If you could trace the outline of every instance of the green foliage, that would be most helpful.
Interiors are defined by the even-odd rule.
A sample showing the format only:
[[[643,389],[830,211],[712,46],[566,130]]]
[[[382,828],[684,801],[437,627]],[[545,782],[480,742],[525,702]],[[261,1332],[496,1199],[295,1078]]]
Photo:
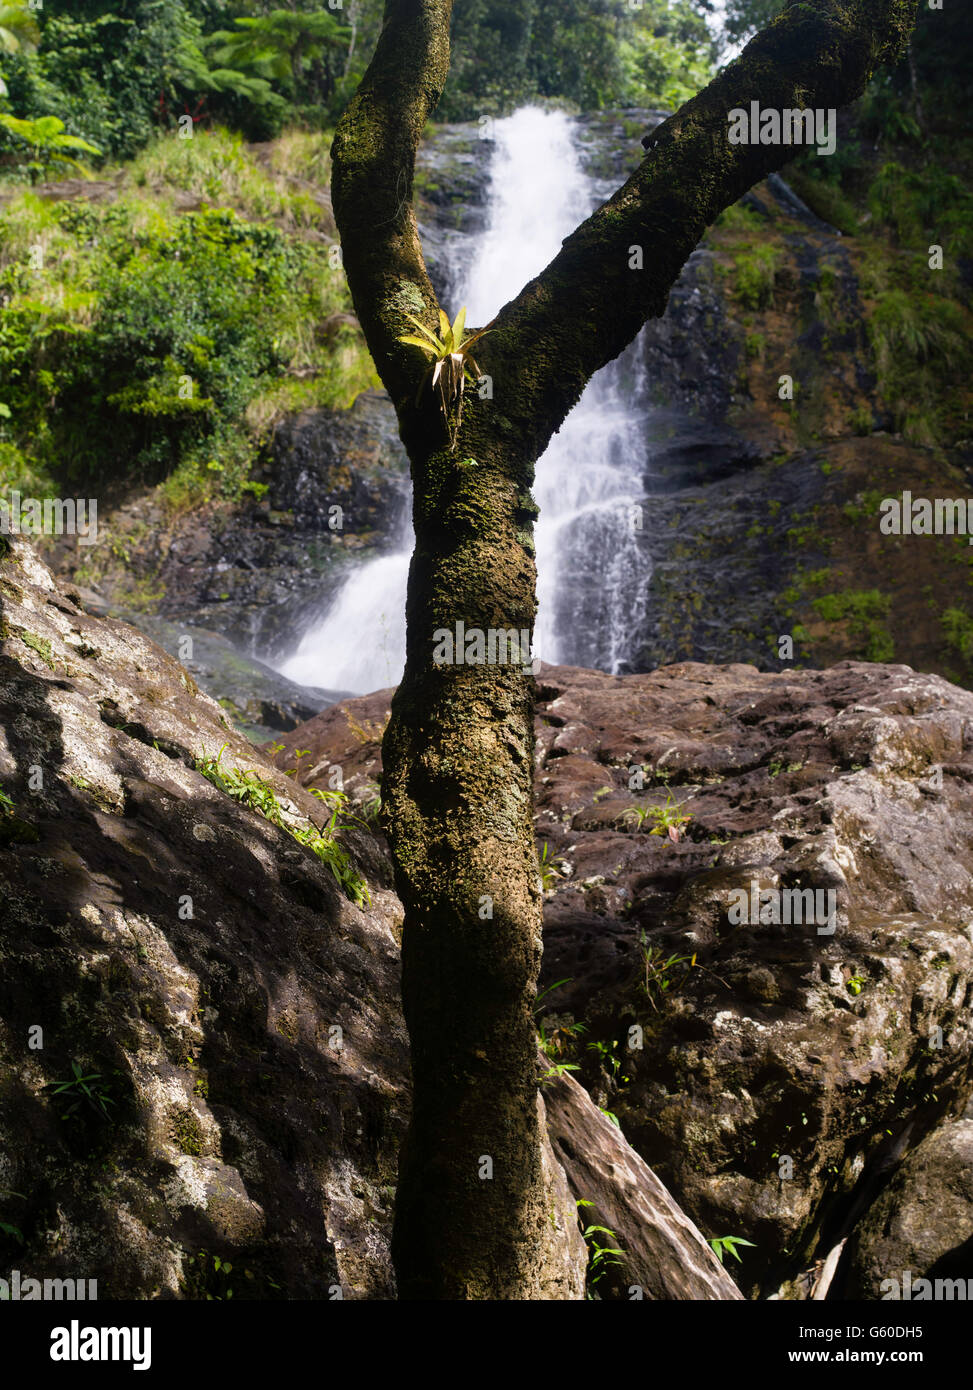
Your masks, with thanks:
[[[649,833],[653,835],[666,835],[674,842],[678,842],[682,834],[682,828],[692,820],[692,814],[681,814],[681,804],[673,801],[671,793],[667,793],[665,805],[657,805],[629,807],[622,814],[621,819],[623,823],[627,820],[632,820],[640,831],[647,822],[651,827]]]
[[[956,608],[948,608],[943,611],[940,619],[945,640],[950,648],[956,651],[964,660],[973,661],[973,618],[968,613]]]
[[[450,431],[453,448],[462,416],[462,407],[466,379],[475,383],[479,376],[479,369],[471,353],[472,346],[490,331],[489,326],[467,336],[465,329],[466,310],[464,305],[451,325],[446,313],[440,309],[440,331],[437,336],[412,314],[405,314],[423,336],[412,334],[400,335],[398,341],[418,348],[433,359],[429,372],[420,387],[416,403],[428,389],[436,401],[442,420]],[[465,460],[468,465],[474,460]]]
[[[547,986],[543,989],[537,992],[533,1012],[535,1016],[541,1011],[542,1002],[545,998],[563,985],[571,982],[571,977],[565,977]]]
[[[582,1235],[588,1247],[589,1255],[586,1284],[586,1298],[591,1299],[598,1298],[595,1289],[611,1267],[621,1267],[621,1257],[625,1252],[613,1244],[604,1244],[599,1237],[606,1236],[611,1243],[618,1239],[614,1232],[605,1226],[595,1224],[585,1225],[580,1219],[580,1208],[594,1206],[590,1200],[580,1199],[575,1203],[579,1209],[579,1221],[582,1231]]]
[[[545,840],[542,848],[542,852],[538,858],[538,866],[543,892],[552,892],[556,888],[558,880],[564,876],[563,865],[556,863],[550,854],[548,845]]]
[[[379,820],[382,806],[381,787],[375,782],[366,783],[364,798],[359,805],[361,819],[367,824],[377,824]]]
[[[867,322],[880,393],[893,414],[897,428],[916,444],[936,444],[944,430],[944,409],[949,388],[965,380],[969,365],[968,312],[956,300],[922,289],[896,286],[879,293]]]
[[[735,288],[736,297],[744,307],[755,310],[768,308],[772,303],[779,254],[773,246],[758,244],[736,254],[734,260],[736,273]]]
[[[34,14],[28,7],[27,0],[4,0],[0,5],[0,53],[10,54],[20,51],[33,51],[40,41],[40,31]]]
[[[963,318],[959,305],[928,293],[922,296],[899,289],[891,289],[878,299],[870,321],[879,372],[887,373],[895,360],[902,355],[916,365],[935,360],[948,361],[952,355],[963,351]]]
[[[588,1050],[595,1053],[598,1062],[604,1069],[612,1085],[616,1087],[630,1081],[630,1077],[622,1072],[623,1061],[619,1051],[620,1045],[618,1041],[596,1040],[587,1045]]]
[[[540,1076],[539,1083],[542,1084],[550,1080],[564,1075],[571,1072],[575,1072],[580,1070],[579,1065],[573,1063],[561,1062],[554,1062],[552,1066]]]
[[[241,1291],[244,1297],[251,1299],[272,1297],[271,1289],[280,1295],[280,1286],[270,1279],[262,1280],[251,1270],[209,1251],[201,1250],[185,1256],[180,1284],[187,1298],[203,1301],[231,1301],[235,1296],[235,1288]]]
[[[50,4],[21,26],[21,42],[5,43],[0,26],[0,53],[15,48],[3,64],[12,108],[19,117],[59,116],[72,134],[82,136],[114,156],[131,156],[161,128],[170,128],[187,115],[198,129],[212,123],[228,124],[255,139],[271,139],[285,124],[300,120],[317,130],[333,123],[364,70],[381,25],[383,0],[347,0],[341,16],[308,0],[292,0],[287,8],[228,0],[74,0],[67,15]],[[0,15],[24,11],[22,2],[0,7]],[[339,22],[347,14],[351,25]]]
[[[439,113],[447,120],[475,120],[485,112],[503,113],[524,102],[541,98],[593,111],[605,106],[676,106],[702,87],[711,72],[713,43],[703,18],[688,0],[648,0],[638,9],[609,0],[524,0],[515,6],[504,0],[470,0],[453,8],[451,71]]]
[[[820,165],[832,165],[832,159],[800,159],[789,167],[787,174],[788,180],[795,192],[817,216],[846,235],[857,235],[862,218],[862,211],[841,186],[840,176],[826,176],[828,171],[821,172]]]
[[[882,164],[870,185],[867,193],[869,209],[876,221],[890,230],[899,244],[924,252],[932,240],[942,245],[949,255],[969,255],[973,249],[971,222],[973,215],[973,198],[964,179],[942,167],[937,161],[929,160],[919,169],[908,169],[895,159]]]
[[[236,801],[259,814],[290,835],[329,867],[348,898],[361,908],[370,903],[370,895],[366,882],[353,866],[347,852],[339,840],[340,832],[348,826],[338,819],[348,801],[343,792],[313,789],[312,793],[331,811],[321,828],[309,823],[281,804],[272,786],[256,770],[224,767],[222,761],[227,744],[214,756],[201,755],[194,764],[195,768],[215,786]]]
[[[710,1238],[708,1242],[722,1264],[724,1260],[724,1253],[730,1253],[737,1261],[742,1263],[742,1259],[738,1252],[737,1246],[756,1248],[755,1244],[737,1236],[728,1236],[720,1238]]]
[[[572,1021],[551,1023],[543,1019],[538,1025],[538,1032],[542,1051],[554,1061],[567,1054],[568,1050],[585,1030],[583,1023]],[[578,1070],[577,1065],[567,1064],[569,1070]]]
[[[663,948],[651,945],[646,934],[643,930],[640,935],[639,947],[641,958],[641,971],[640,986],[652,1008],[658,1012],[668,992],[685,980],[689,973],[696,965],[696,952],[689,956],[670,953],[667,957]]]
[[[819,615],[829,623],[847,623],[852,637],[857,639],[864,658],[870,661],[885,662],[892,660],[894,653],[894,640],[882,621],[888,615],[891,605],[890,597],[875,589],[867,591],[846,591],[823,596],[814,600],[812,606]]]
[[[286,113],[287,104],[265,79],[210,64],[203,50],[203,21],[181,0],[118,0],[114,3],[80,4],[69,17],[50,8],[40,12],[40,41],[36,54],[18,53],[4,67],[13,111],[25,118],[56,116],[64,120],[68,130],[113,155],[132,155],[162,126],[172,126],[181,114],[199,122],[219,118],[228,119],[259,139],[272,135]]]
[[[26,167],[29,175],[48,178],[61,164],[79,172],[85,177],[91,176],[88,167],[68,154],[70,150],[81,151],[96,155],[100,153],[97,147],[80,137],[64,134],[64,122],[53,116],[39,117],[33,120],[16,118],[0,112],[0,127],[28,147],[33,158]]]
[[[549,1080],[567,1073],[580,1070],[578,1064],[565,1060],[571,1053],[578,1039],[585,1030],[584,1024],[569,1019],[561,1020],[555,1015],[550,1019],[543,1019],[537,1024],[541,1051],[552,1061],[552,1067],[539,1078],[541,1084]],[[554,982],[537,993],[533,1013],[535,1017],[547,1006],[542,1001],[561,986],[570,982],[568,977]]]
[[[96,1072],[86,1073],[78,1061],[74,1060],[71,1065],[72,1077],[65,1081],[49,1083],[46,1088],[54,1099],[60,1101],[62,1118],[73,1119],[83,1107],[91,1110],[101,1119],[112,1119],[108,1107],[117,1103],[110,1093],[110,1086],[101,1073]]]
[[[344,406],[376,379],[351,309],[344,277],[330,265],[323,210],[292,189],[290,174],[259,169],[238,138],[217,131],[185,142],[171,136],[148,149],[131,169],[131,180],[146,192],[127,191],[112,206],[43,202],[24,193],[0,210],[0,294],[7,302],[0,320],[0,374],[10,418],[4,448],[17,448],[37,472],[75,479],[165,480],[172,505],[189,506],[212,496],[237,497],[247,489],[256,452],[279,412],[288,383],[299,381],[307,404]],[[179,188],[236,202],[240,210],[207,208],[178,215],[172,197]],[[324,143],[320,136],[291,141],[295,154]],[[32,267],[31,257],[36,246],[43,247],[43,274]]]
[[[221,30],[207,36],[204,43],[216,61],[234,68],[250,69],[263,78],[290,81],[296,91],[300,88],[305,70],[319,63],[329,48],[343,48],[350,38],[350,31],[339,24],[334,14],[326,10],[311,13],[300,11],[279,9],[265,15],[237,17],[234,21],[237,28],[231,31]]]
[[[907,56],[894,68],[882,67],[872,79],[861,101],[842,116],[836,153],[825,160],[806,150],[787,167],[784,176],[817,214],[863,244],[862,293],[878,302],[865,306],[879,392],[897,430],[914,443],[931,447],[954,442],[968,435],[970,358],[969,295],[962,276],[973,253],[973,197],[969,185],[971,145],[967,97],[971,31],[965,7],[947,6],[930,23],[922,5]],[[748,37],[783,8],[783,0],[727,0],[727,28],[734,38]],[[743,288],[742,300],[749,308],[768,303],[768,288],[757,273]],[[857,432],[870,434],[875,425],[864,411],[849,423]],[[942,269],[930,267],[930,247],[942,247]]]

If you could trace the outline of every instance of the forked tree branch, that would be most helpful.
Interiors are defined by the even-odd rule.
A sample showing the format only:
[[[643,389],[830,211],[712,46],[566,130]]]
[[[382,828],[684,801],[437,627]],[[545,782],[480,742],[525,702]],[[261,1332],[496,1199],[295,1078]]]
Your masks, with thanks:
[[[412,202],[415,156],[424,126],[441,97],[449,66],[449,27],[453,0],[386,0],[383,28],[371,62],[356,93],[339,122],[332,148],[332,197],[346,271],[356,310],[377,369],[395,404],[401,421],[407,416],[427,364],[417,351],[398,342],[398,335],[415,330],[405,315],[412,314],[436,326],[438,303],[425,266]]]
[[[648,319],[664,313],[670,288],[707,227],[748,189],[793,157],[793,145],[729,144],[729,112],[757,101],[762,109],[839,109],[859,96],[876,68],[902,54],[914,25],[918,0],[788,0],[781,14],[713,81],[647,138],[648,154],[623,187],[568,238],[557,257],[502,310],[482,354],[501,406],[496,425],[537,458],[579,397],[593,373],[621,352]],[[426,369],[424,360],[396,339],[411,328],[407,312],[436,324],[438,306],[425,266],[411,202],[415,154],[425,121],[439,99],[448,71],[451,0],[386,0],[384,28],[371,65],[338,128],[334,145],[334,203],[351,291],[370,349],[407,433],[413,394]],[[642,247],[644,269],[631,269],[631,248]]]
[[[626,348],[647,320],[663,314],[671,288],[706,228],[756,183],[795,156],[793,145],[729,144],[729,113],[757,101],[762,109],[837,109],[859,97],[876,68],[902,53],[915,21],[917,0],[789,0],[783,11],[723,72],[643,141],[648,151],[639,168],[616,194],[565,240],[559,256],[500,313],[487,357],[498,383],[518,383],[518,363],[530,363],[525,391],[512,390],[503,405],[516,430],[533,430],[536,457],[578,399],[591,375]],[[642,247],[644,270],[631,269],[631,248]]]

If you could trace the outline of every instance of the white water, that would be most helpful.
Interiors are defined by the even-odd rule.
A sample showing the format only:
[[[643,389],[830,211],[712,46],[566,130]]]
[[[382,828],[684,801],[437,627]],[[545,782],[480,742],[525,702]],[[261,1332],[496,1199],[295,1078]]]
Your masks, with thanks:
[[[405,666],[405,597],[411,549],[371,560],[355,570],[342,586],[324,619],[306,632],[296,653],[279,668],[283,674],[298,683],[338,691],[365,693],[398,684]]]
[[[624,398],[621,369],[614,362],[597,375],[538,463],[534,493],[541,511],[535,532],[539,607],[533,651],[540,659],[616,671],[629,654],[634,627],[644,608],[649,574],[632,522],[632,504],[642,497],[646,449],[637,412]],[[561,113],[526,108],[496,123],[487,230],[473,243],[468,264],[452,266],[456,309],[466,303],[470,325],[484,324],[555,256],[564,237],[592,210],[597,198],[576,151],[569,119]],[[403,670],[405,654],[405,595],[412,536],[404,536],[402,553],[368,562],[351,573],[322,622],[306,632],[295,654],[279,669],[302,684],[364,692],[397,683]],[[628,361],[632,400],[643,398],[637,356]]]

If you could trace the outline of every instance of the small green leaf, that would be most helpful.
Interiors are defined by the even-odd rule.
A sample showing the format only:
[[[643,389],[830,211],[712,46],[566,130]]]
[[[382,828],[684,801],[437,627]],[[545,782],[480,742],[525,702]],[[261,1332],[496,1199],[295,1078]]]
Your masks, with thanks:
[[[398,341],[405,344],[417,346],[432,356],[436,356],[436,349],[428,342],[413,335],[406,334],[399,337]]]

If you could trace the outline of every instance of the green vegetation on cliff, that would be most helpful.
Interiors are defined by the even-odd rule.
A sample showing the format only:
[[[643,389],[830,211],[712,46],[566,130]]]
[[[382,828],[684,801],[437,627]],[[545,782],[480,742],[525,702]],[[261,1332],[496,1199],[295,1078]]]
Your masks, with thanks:
[[[258,158],[236,135],[200,131],[191,142],[164,136],[123,170],[107,171],[114,200],[53,202],[23,188],[0,209],[0,358],[5,414],[0,452],[0,484],[56,478],[105,485],[168,480],[168,498],[179,504],[245,491],[254,457],[268,429],[283,411],[313,405],[344,406],[375,380],[333,247],[333,226],[325,197],[316,195],[304,171],[327,181],[326,136],[294,133]]]

